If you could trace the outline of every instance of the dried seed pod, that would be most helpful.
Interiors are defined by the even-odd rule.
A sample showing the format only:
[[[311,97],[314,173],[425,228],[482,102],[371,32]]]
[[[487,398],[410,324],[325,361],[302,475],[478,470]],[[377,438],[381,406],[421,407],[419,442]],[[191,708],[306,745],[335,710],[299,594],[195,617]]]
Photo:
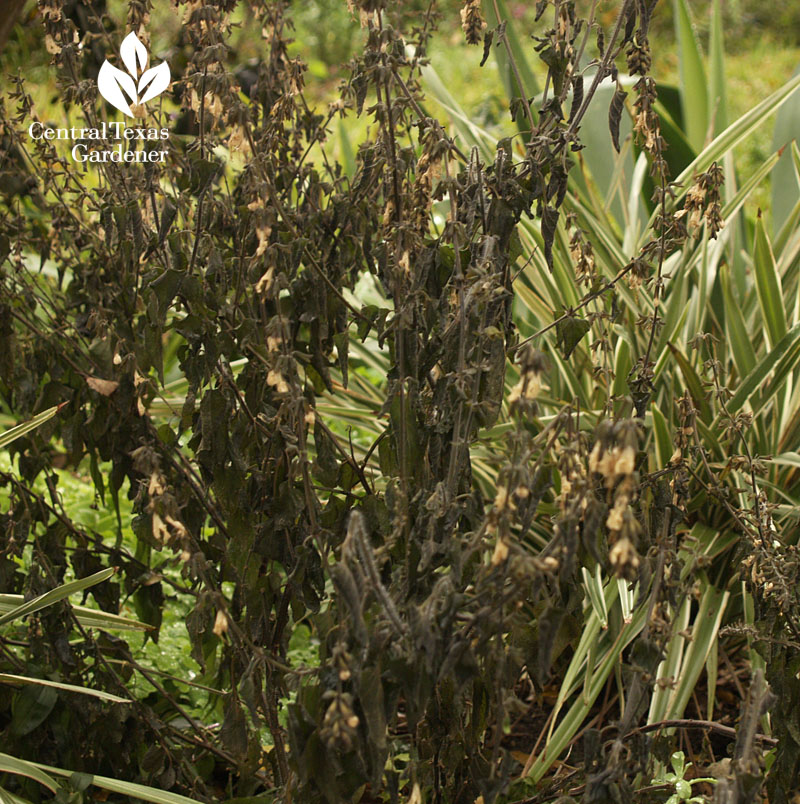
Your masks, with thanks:
[[[648,37],[635,34],[630,43],[627,52],[627,62],[628,72],[632,75],[646,75],[650,70],[652,61]]]
[[[512,389],[508,397],[509,404],[513,410],[517,409],[521,412],[528,409],[537,397],[541,389],[541,379],[546,366],[544,355],[533,347],[529,346],[519,352],[518,360],[520,368],[520,379]]]
[[[482,32],[486,25],[481,9],[481,4],[480,0],[466,0],[461,12],[462,29],[466,37],[467,44],[480,44]]]

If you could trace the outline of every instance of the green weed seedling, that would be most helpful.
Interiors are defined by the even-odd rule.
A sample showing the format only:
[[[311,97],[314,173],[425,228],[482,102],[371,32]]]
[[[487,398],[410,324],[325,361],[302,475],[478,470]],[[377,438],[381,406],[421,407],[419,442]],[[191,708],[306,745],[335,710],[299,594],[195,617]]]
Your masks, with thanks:
[[[664,804],[680,804],[684,801],[688,804],[703,804],[704,800],[703,796],[691,794],[693,785],[703,782],[715,784],[717,779],[709,777],[698,778],[689,780],[685,778],[686,771],[693,764],[685,760],[684,751],[676,751],[671,756],[672,772],[663,771],[652,780],[652,784],[673,784],[675,792],[667,800]]]

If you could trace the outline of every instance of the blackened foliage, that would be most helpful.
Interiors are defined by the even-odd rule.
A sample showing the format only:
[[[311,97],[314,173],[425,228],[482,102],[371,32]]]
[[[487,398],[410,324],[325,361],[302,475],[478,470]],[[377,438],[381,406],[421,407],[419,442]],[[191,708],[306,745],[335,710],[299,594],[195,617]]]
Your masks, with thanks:
[[[516,339],[511,316],[517,223],[537,204],[548,264],[567,187],[566,145],[577,147],[578,110],[564,122],[562,108],[571,79],[579,23],[569,2],[539,47],[555,88],[519,161],[510,139],[500,142],[490,165],[460,151],[438,122],[422,116],[417,76],[433,20],[410,4],[354,3],[365,24],[365,43],[339,101],[321,116],[303,95],[304,64],[290,55],[285,3],[254,2],[265,58],[237,73],[227,34],[234,0],[180,4],[182,28],[174,57],[182,115],[166,161],[141,170],[109,162],[87,177],[45,138],[32,143],[20,136],[35,114],[21,80],[10,95],[14,111],[3,110],[5,170],[14,174],[1,213],[0,398],[20,418],[61,403],[60,416],[12,446],[20,476],[2,475],[12,503],[3,518],[2,588],[33,596],[61,583],[69,566],[80,577],[106,566],[120,567],[119,580],[94,590],[94,599],[108,611],[129,599],[157,639],[165,606],[190,600],[186,621],[191,653],[212,686],[209,721],[217,731],[188,717],[182,679],[168,685],[135,665],[125,639],[81,630],[65,605],[40,615],[25,631],[27,669],[138,698],[132,705],[112,710],[66,697],[42,702],[39,722],[13,720],[21,704],[0,699],[6,742],[28,730],[20,755],[59,766],[149,783],[209,801],[220,787],[242,799],[276,788],[307,803],[348,801],[365,785],[397,797],[411,778],[441,802],[491,802],[504,787],[510,766],[499,742],[523,659],[504,640],[520,619],[518,603],[540,594],[542,569],[520,556],[486,555],[490,520],[472,470],[470,447],[501,412],[508,346]],[[386,429],[361,464],[316,401],[352,378],[350,352],[355,338],[389,348],[380,418]],[[41,21],[62,82],[65,111],[96,127],[94,86],[80,80],[83,54],[61,0],[50,1]],[[100,501],[117,509],[118,535],[111,543],[75,523],[60,502],[51,467],[88,470]],[[358,149],[353,177],[318,152],[336,115],[351,109],[371,115],[371,136]],[[288,638],[300,622],[319,638],[319,665],[304,673],[287,666]],[[525,534],[551,478],[545,465],[514,486],[531,490],[516,506]],[[553,609],[537,634],[543,652],[535,672],[546,677],[562,619]],[[369,307],[353,301],[357,280],[371,274],[389,304]],[[147,31],[148,3],[130,2],[127,28]],[[585,334],[579,321],[562,326],[565,354]],[[58,279],[46,286],[28,265],[54,263]],[[430,208],[444,200],[449,210],[440,231],[431,226]],[[13,560],[30,543],[35,565],[24,573]],[[284,730],[279,714],[291,686],[297,691]],[[153,104],[147,121],[158,128],[171,123]],[[69,734],[91,732],[91,748],[82,752]],[[133,521],[122,521],[120,494],[133,503]],[[21,147],[38,170],[35,178],[22,169]],[[271,732],[273,750],[261,751],[261,727]],[[407,773],[393,758],[405,752],[413,758]],[[47,480],[49,494],[34,491],[36,477]],[[136,697],[144,672],[150,693]],[[223,151],[242,156],[231,168]],[[567,536],[575,553],[577,525]],[[126,550],[128,527],[137,547]]]
[[[609,110],[609,127],[614,147],[617,152],[620,152],[619,135],[619,131],[621,118],[624,107],[624,101],[627,96],[627,92],[617,89],[612,99]]]

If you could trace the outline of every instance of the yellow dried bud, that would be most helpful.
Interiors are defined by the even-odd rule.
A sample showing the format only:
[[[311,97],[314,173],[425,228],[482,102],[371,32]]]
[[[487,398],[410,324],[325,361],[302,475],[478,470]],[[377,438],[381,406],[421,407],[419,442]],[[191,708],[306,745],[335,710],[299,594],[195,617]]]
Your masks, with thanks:
[[[215,621],[212,631],[214,635],[220,637],[226,633],[228,629],[228,621],[227,616],[223,610],[217,610]]]
[[[258,257],[264,254],[269,244],[269,239],[272,230],[270,226],[256,227],[256,233],[258,241],[258,245],[255,256]]]
[[[609,553],[609,561],[614,570],[617,575],[625,575],[638,568],[639,564],[639,558],[634,547],[632,542],[626,537],[622,537],[615,542]]]
[[[504,510],[509,502],[508,495],[508,489],[503,486],[498,486],[496,496],[494,503],[494,507],[496,511],[501,512]]]
[[[492,566],[497,566],[505,561],[509,554],[509,545],[501,538],[499,538],[496,543],[493,555],[491,561]]]
[[[289,387],[287,383],[280,372],[274,369],[273,369],[268,372],[267,380],[268,384],[276,388],[278,393],[288,393]]]
[[[274,283],[274,266],[272,266],[262,275],[256,284],[255,291],[260,295],[265,295],[269,293]]]
[[[599,462],[602,451],[602,447],[599,440],[595,442],[595,443],[589,457],[589,466],[590,472],[595,473],[599,472]]]
[[[615,469],[616,474],[621,475],[628,475],[633,474],[635,462],[635,450],[630,446],[625,446],[618,454]]]
[[[230,135],[228,141],[228,146],[231,151],[241,151],[245,153],[250,153],[250,146],[246,131],[243,126],[235,126]]]
[[[614,507],[610,512],[606,522],[606,525],[610,531],[619,531],[622,529],[623,515],[622,517],[623,512],[618,507]]]

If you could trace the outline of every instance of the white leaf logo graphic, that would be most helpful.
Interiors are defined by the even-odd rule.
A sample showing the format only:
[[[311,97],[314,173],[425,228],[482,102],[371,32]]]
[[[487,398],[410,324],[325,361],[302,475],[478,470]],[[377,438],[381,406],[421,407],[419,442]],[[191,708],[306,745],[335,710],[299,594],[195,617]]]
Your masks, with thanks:
[[[144,72],[139,80],[138,89],[140,93],[146,89],[145,93],[140,99],[140,103],[144,103],[162,93],[169,85],[171,76],[169,66],[165,61],[157,66],[149,69]]]
[[[143,45],[132,31],[123,41],[120,48],[120,54],[123,62],[129,73],[135,78],[146,69],[149,58],[147,51]]]
[[[135,104],[137,99],[136,85],[130,75],[115,67],[105,60],[98,74],[98,92],[113,106],[129,116],[133,116],[130,106],[122,92],[123,88],[130,99],[130,103]]]
[[[127,73],[115,67],[106,59],[102,65],[98,75],[98,91],[110,104],[130,117],[134,116],[133,107],[140,105],[157,96],[167,89],[170,83],[171,75],[168,64],[164,62],[155,67],[148,69],[149,56],[145,47],[132,31],[123,41],[120,48],[120,54]]]

